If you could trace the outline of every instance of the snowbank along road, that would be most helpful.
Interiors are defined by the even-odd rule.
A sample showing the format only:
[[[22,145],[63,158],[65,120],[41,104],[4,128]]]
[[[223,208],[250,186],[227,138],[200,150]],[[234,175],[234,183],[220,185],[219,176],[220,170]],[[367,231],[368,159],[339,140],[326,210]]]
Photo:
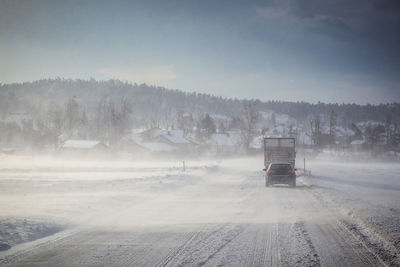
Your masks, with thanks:
[[[399,234],[400,166],[386,164],[378,170],[371,165],[347,164],[314,163],[313,177],[300,177],[296,188],[278,185],[268,188],[264,186],[261,158],[249,158],[217,162],[187,162],[185,172],[175,163],[76,163],[33,161],[22,165],[15,160],[4,160],[0,168],[0,219],[7,222],[0,225],[1,242],[12,246],[9,250],[0,251],[0,264],[12,266],[249,266],[360,266],[399,265]],[[35,240],[28,239],[17,242],[7,231],[12,227],[18,236],[26,236],[26,229],[15,221],[29,220],[44,224],[59,225],[60,232]]]

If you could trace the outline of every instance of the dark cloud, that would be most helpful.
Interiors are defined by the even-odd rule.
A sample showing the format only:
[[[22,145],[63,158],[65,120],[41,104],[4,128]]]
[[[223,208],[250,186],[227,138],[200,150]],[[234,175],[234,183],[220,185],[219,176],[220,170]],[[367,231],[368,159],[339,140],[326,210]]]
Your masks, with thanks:
[[[272,1],[267,5],[260,5],[266,17],[278,19],[277,23],[284,24],[291,24],[290,28],[294,28],[313,40],[309,35],[313,33],[330,39],[334,42],[340,42],[345,44],[343,45],[337,44],[334,52],[347,55],[353,57],[359,57],[357,60],[361,62],[367,62],[369,57],[371,64],[381,64],[385,70],[395,71],[399,74],[400,56],[400,1],[392,0],[354,0],[350,1],[346,0],[281,0],[279,1]],[[310,42],[304,41],[309,45],[313,46]],[[315,45],[321,45],[316,40]]]
[[[345,29],[360,38],[372,39],[383,38],[386,42],[395,41],[399,39],[398,31],[400,26],[400,1],[364,0],[355,0],[351,1],[341,0],[303,0],[299,1],[290,1],[290,4],[286,4],[291,15],[296,16],[300,18],[313,20],[315,23],[327,28],[334,30],[338,28]]]

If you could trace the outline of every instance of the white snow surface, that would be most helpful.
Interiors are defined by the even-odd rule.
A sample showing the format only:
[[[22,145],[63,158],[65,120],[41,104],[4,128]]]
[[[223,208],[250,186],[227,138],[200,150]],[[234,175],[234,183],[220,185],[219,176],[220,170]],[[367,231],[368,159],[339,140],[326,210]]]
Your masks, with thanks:
[[[82,161],[78,160],[70,161],[54,160],[50,158],[36,158],[1,155],[0,168],[0,186],[1,190],[0,203],[0,217],[46,218],[56,222],[65,222],[75,224],[100,224],[113,221],[111,214],[117,215],[119,210],[135,204],[156,200],[157,192],[161,193],[176,189],[200,181],[204,174],[216,165],[212,162],[186,162],[186,169],[183,173],[182,161],[146,162]],[[135,216],[126,214],[123,220],[118,219],[123,224],[147,224],[167,222],[171,216],[162,217],[150,211],[154,218],[145,212],[144,207],[136,207]],[[160,209],[161,214],[168,211]],[[178,220],[183,218],[179,215]]]
[[[120,161],[64,161],[47,158],[4,156],[0,157],[0,218],[30,218],[64,224],[85,226],[91,229],[106,228],[115,233],[98,238],[114,238],[120,230],[130,231],[154,226],[159,231],[168,225],[178,235],[178,225],[203,225],[207,227],[216,227],[221,230],[211,230],[209,236],[215,236],[210,244],[200,243],[194,247],[192,252],[182,255],[195,262],[214,254],[206,249],[211,248],[220,258],[218,247],[224,248],[223,240],[233,240],[226,246],[231,250],[222,250],[232,257],[243,249],[253,251],[251,246],[258,236],[271,236],[273,243],[277,229],[284,227],[279,234],[289,233],[286,240],[297,244],[293,252],[310,258],[297,264],[308,265],[320,261],[321,265],[332,265],[334,261],[331,256],[343,251],[339,249],[332,251],[327,242],[342,242],[336,237],[338,232],[329,227],[336,227],[336,220],[350,217],[362,222],[358,227],[365,227],[394,244],[400,240],[400,165],[396,163],[355,163],[319,160],[307,161],[307,167],[312,173],[312,177],[300,177],[296,189],[283,186],[264,188],[262,167],[263,157],[199,161],[185,161],[186,169],[184,172],[181,161],[160,161],[142,162]],[[293,254],[285,256],[290,266],[296,265],[298,257]],[[229,265],[247,260],[235,258],[224,262]],[[247,237],[246,231],[240,236],[240,229],[250,230],[249,240],[240,240]],[[332,203],[333,211],[322,207],[325,202]],[[261,225],[267,225],[269,230],[257,232]],[[334,210],[341,212],[344,217],[336,217]],[[97,232],[86,237],[96,239]],[[304,255],[301,248],[307,248],[308,252]],[[352,253],[349,249],[343,260]],[[108,254],[101,252],[101,258]],[[115,246],[111,241],[107,246]],[[163,241],[161,234],[157,239]],[[260,245],[261,252],[266,249]],[[340,244],[330,243],[333,247]],[[244,257],[252,254],[245,252]],[[156,242],[149,245],[158,246]],[[264,240],[262,244],[270,244]],[[265,254],[259,253],[257,258]]]
[[[395,249],[400,250],[400,164],[394,162],[390,163],[365,162],[367,163],[360,162],[324,160],[312,161],[307,161],[307,169],[312,171],[312,176],[307,178],[307,184],[317,188],[317,192],[323,201],[331,201],[335,208],[341,210],[343,214],[349,215],[360,222],[360,225],[375,233],[381,238],[389,241],[393,244],[397,244]]]
[[[262,157],[258,158],[231,160],[226,160],[221,163],[213,161],[186,161],[186,172],[182,171],[182,162],[176,161],[133,162],[127,161],[104,162],[70,161],[55,160],[48,158],[34,158],[2,155],[0,163],[0,216],[24,216],[61,218],[68,221],[89,221],[97,213],[103,214],[113,210],[120,205],[130,205],[135,203],[122,201],[124,199],[146,198],[152,196],[160,190],[175,190],[183,186],[200,183],[194,188],[194,194],[202,194],[207,192],[201,192],[202,184],[207,185],[215,179],[215,183],[225,183],[229,184],[241,178],[241,173],[255,171],[262,169]],[[345,163],[321,160],[307,162],[307,166],[312,172],[312,178],[307,178],[310,183],[320,186],[334,198],[345,200],[353,208],[361,208],[367,216],[382,216],[400,212],[400,164],[362,163]],[[144,218],[140,212],[135,218],[134,222],[153,223],[191,220],[189,216],[171,216],[151,218]],[[205,180],[205,174],[213,170],[217,165],[221,165],[219,174],[215,173]],[[207,216],[201,220],[213,220],[217,217]],[[221,201],[226,197],[221,191]],[[226,212],[218,210],[217,214],[223,214]],[[206,208],[205,213],[213,211]],[[97,218],[92,223],[98,222]]]

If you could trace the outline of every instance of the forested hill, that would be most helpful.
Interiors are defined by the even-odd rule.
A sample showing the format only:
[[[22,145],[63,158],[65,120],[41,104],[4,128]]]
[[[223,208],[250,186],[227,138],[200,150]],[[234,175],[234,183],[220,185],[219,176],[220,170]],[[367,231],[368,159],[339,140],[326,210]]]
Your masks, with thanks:
[[[250,100],[241,100],[234,98],[224,98],[207,94],[197,93],[190,93],[142,84],[133,84],[122,82],[118,80],[98,81],[94,80],[48,79],[31,82],[0,85],[0,113],[2,117],[13,112],[27,112],[33,114],[38,114],[52,104],[63,106],[69,99],[73,98],[90,114],[96,112],[96,108],[105,98],[109,101],[114,101],[117,106],[121,100],[129,104],[134,115],[140,118],[155,118],[175,114],[180,112],[190,114],[194,116],[202,116],[206,113],[218,114],[230,117],[239,116],[243,109],[245,102]],[[263,102],[258,100],[254,100],[259,111],[266,111],[286,114],[300,121],[305,121],[309,116],[320,115],[325,115],[332,111],[336,112],[339,122],[348,123],[364,121],[384,121],[389,117],[394,121],[400,122],[400,103],[374,105],[309,103],[304,102],[300,102],[272,101]]]

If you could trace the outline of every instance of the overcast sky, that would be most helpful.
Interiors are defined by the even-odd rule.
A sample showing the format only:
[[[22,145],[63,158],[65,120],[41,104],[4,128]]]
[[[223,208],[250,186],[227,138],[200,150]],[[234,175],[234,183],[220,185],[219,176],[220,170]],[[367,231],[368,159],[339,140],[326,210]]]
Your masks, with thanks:
[[[0,83],[7,83],[59,77],[63,78],[104,79],[116,78],[126,81],[164,86],[169,88],[207,93],[229,97],[318,102],[375,103],[400,102],[400,0],[334,0],[215,1],[147,1],[36,1],[0,0]]]

